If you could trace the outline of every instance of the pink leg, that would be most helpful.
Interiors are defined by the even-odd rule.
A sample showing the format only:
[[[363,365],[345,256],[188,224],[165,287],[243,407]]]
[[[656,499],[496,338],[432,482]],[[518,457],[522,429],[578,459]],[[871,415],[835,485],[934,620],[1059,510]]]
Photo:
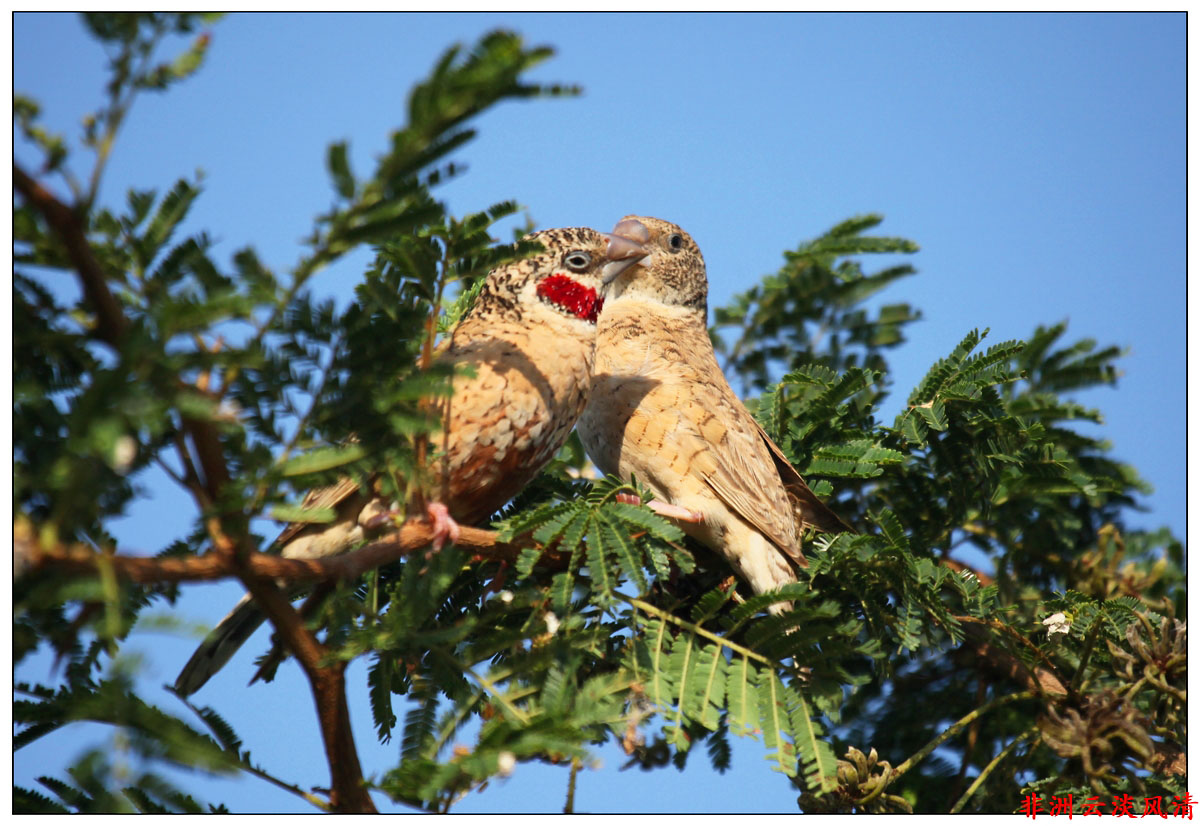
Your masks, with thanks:
[[[438,501],[427,504],[427,514],[433,530],[432,550],[436,551],[440,550],[449,538],[452,543],[457,542],[460,536],[460,527],[450,515],[446,506]],[[368,516],[362,523],[364,528],[368,531],[394,524],[397,519],[404,516],[403,509],[393,507]]]
[[[652,510],[662,516],[676,519],[680,521],[699,524],[703,522],[703,514],[698,512],[687,509],[680,506],[655,500],[652,500],[646,504]]]
[[[451,543],[457,542],[460,536],[460,527],[450,515],[446,506],[439,502],[432,502],[427,505],[427,512],[434,531],[432,546],[433,551],[440,551],[448,538]]]
[[[675,519],[680,521],[699,524],[703,522],[703,514],[680,506],[655,500],[644,503],[653,511],[663,517]],[[615,498],[618,502],[637,505],[642,504],[640,498],[634,494],[618,493]]]

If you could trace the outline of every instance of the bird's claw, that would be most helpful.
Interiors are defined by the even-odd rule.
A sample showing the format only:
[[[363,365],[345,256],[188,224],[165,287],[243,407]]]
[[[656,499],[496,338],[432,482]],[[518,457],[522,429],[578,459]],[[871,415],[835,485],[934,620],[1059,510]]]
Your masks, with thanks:
[[[453,544],[459,540],[461,531],[460,527],[450,515],[447,507],[439,502],[428,503],[426,510],[432,531],[432,548],[434,552],[441,550],[448,540]],[[404,518],[404,510],[395,506],[370,516],[361,522],[364,530],[371,531],[389,525],[395,524]]]
[[[453,544],[459,540],[461,532],[460,527],[450,515],[447,507],[438,501],[427,504],[427,512],[433,531],[432,550],[436,552],[441,550],[447,539]]]

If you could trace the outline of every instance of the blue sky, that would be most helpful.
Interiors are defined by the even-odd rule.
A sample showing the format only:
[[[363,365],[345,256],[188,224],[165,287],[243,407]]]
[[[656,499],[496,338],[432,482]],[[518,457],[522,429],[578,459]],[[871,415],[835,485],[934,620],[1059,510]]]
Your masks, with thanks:
[[[1106,412],[1101,434],[1156,487],[1130,524],[1185,533],[1186,26],[1184,15],[589,15],[421,14],[417,15],[235,15],[217,23],[207,63],[196,76],[167,94],[139,98],[116,145],[101,194],[105,203],[122,204],[128,187],[165,186],[202,168],[205,188],[184,229],[211,233],[218,263],[252,243],[269,266],[283,271],[302,255],[300,240],[333,198],[323,160],[329,141],[349,140],[354,168],[364,174],[404,116],[405,95],[447,45],[505,26],[559,52],[532,77],[583,86],[580,98],[504,104],[478,121],[479,138],[460,152],[470,171],[439,191],[458,214],[516,197],[540,227],[586,224],[605,230],[627,212],[658,216],[683,225],[700,244],[709,266],[710,305],[717,307],[781,265],[783,252],[853,214],[883,212],[882,233],[909,237],[922,247],[910,260],[920,272],[883,293],[880,302],[909,301],[925,315],[891,359],[897,381],[887,420],[927,368],[973,328],[991,328],[988,343],[1027,336],[1037,324],[1069,320],[1068,336],[1127,347],[1118,389],[1088,392],[1081,400]],[[577,811],[795,811],[795,792],[765,764],[758,742],[735,743],[733,772],[717,776],[698,753],[687,771],[619,772],[619,750],[599,750],[604,767],[579,777]],[[273,686],[243,687],[265,642],[256,638],[197,698],[228,718],[263,767],[302,786],[328,783],[310,698],[293,663]],[[100,103],[106,58],[75,16],[16,14],[14,18],[14,89],[41,102],[46,126],[76,140],[81,116]],[[565,769],[522,764],[512,778],[466,798],[455,811],[560,811],[567,790]],[[117,537],[131,549],[155,552],[188,526],[192,511],[186,497],[147,477],[148,499],[117,526]],[[212,781],[190,774],[181,781],[201,799],[227,802],[234,811],[310,811],[305,803],[258,780]],[[177,632],[139,634],[148,700],[187,717],[187,712],[158,687],[174,678],[196,638]],[[87,745],[112,743],[106,730],[81,727],[56,734],[16,754],[15,782],[56,773]],[[396,762],[398,744],[376,744],[365,699],[365,667],[352,668],[351,708],[365,772],[381,772]],[[213,624],[238,597],[238,585],[193,585],[174,611],[187,626]],[[367,258],[364,253],[338,261],[313,282],[317,292],[347,300]],[[17,679],[47,680],[50,660],[40,657],[19,670]],[[18,143],[14,155],[28,163],[34,156]]]

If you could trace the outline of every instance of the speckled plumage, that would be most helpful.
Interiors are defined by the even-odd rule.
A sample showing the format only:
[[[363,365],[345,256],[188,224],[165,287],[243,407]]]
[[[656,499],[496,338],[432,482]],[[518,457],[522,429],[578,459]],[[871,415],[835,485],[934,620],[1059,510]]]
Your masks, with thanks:
[[[579,421],[579,432],[588,454],[601,470],[628,479],[632,473],[660,499],[702,515],[702,522],[681,524],[682,529],[726,559],[757,594],[797,580],[790,563],[805,565],[800,538],[805,526],[833,532],[849,529],[815,495],[734,394],[717,363],[707,329],[707,281],[704,260],[696,243],[679,227],[659,219],[628,216],[615,231],[641,224],[637,231],[653,254],[612,284],[598,327],[591,400]]]
[[[638,245],[585,228],[564,228],[535,233],[529,237],[546,247],[541,253],[489,272],[474,305],[449,337],[437,360],[471,367],[474,375],[453,378],[453,394],[441,404],[445,431],[432,439],[444,456],[435,467],[440,476],[428,496],[444,504],[455,521],[475,525],[504,505],[540,471],[562,446],[587,401],[593,360],[596,311],[603,301],[590,302],[586,292],[603,290],[602,278],[625,267],[645,253]],[[315,525],[295,524],[285,529],[275,543],[286,558],[317,558],[341,553],[364,539],[371,520],[388,512],[388,503],[347,479],[330,487],[309,492],[304,501],[304,508],[337,508],[340,517],[333,523]],[[175,686],[183,695],[194,692],[231,657],[263,620],[248,596],[216,627],[182,671]],[[556,290],[537,289],[548,278],[555,278]],[[576,283],[564,291],[565,277]]]
[[[508,268],[502,277],[490,277],[474,308],[454,332],[444,359],[473,366],[475,378],[455,380],[454,393],[449,400],[444,501],[456,518],[471,524],[489,516],[529,482],[564,443],[586,403],[593,360],[596,325],[539,297],[536,285],[550,273],[564,272],[549,252]],[[552,243],[572,249],[587,249],[594,245],[595,268],[587,273],[570,273],[575,281],[598,290],[605,237],[590,230],[557,230]],[[539,238],[549,249],[552,240]]]

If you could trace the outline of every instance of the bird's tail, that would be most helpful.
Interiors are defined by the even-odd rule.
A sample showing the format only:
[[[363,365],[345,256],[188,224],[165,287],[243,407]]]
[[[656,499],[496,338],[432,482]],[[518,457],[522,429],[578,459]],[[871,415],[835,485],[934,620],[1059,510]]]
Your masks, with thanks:
[[[266,619],[247,594],[234,608],[209,634],[196,650],[181,671],[174,684],[175,691],[184,696],[190,695],[202,687],[216,672],[220,670]]]
[[[787,457],[763,429],[759,425],[759,431],[769,450],[784,487],[788,494],[797,526],[802,530],[812,528],[825,533],[856,532],[848,525],[816,496]],[[802,568],[808,566],[801,553],[792,554],[788,552]]]
[[[840,533],[845,532],[854,533],[855,531],[838,516],[802,481],[798,484],[794,483],[785,484],[797,523],[802,529],[814,529],[823,533]]]

